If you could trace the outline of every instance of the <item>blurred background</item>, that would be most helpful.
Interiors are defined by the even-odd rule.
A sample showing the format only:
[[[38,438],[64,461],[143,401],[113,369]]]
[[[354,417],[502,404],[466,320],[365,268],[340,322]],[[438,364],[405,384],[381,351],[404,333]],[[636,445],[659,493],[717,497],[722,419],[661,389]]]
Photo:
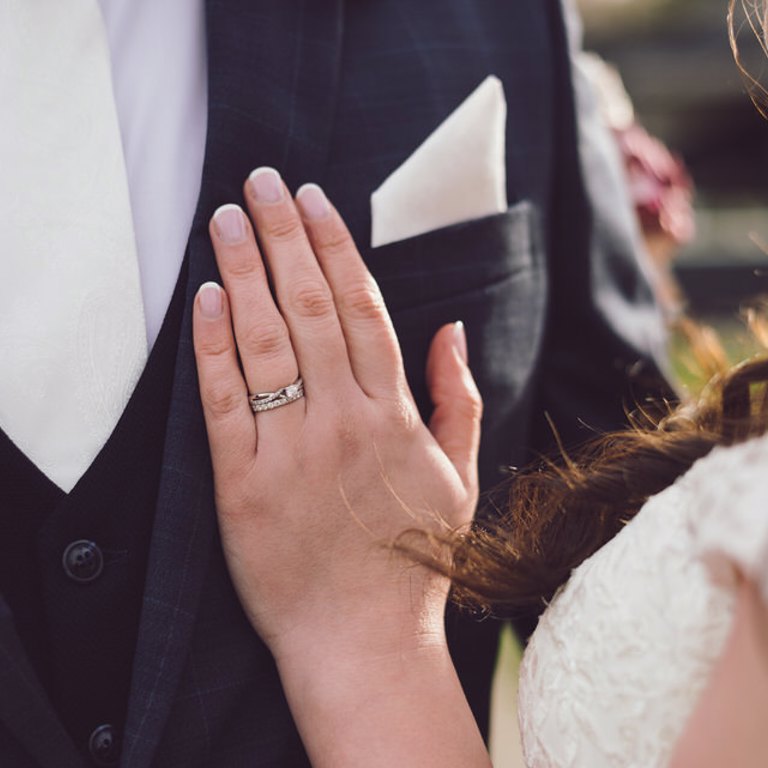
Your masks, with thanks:
[[[747,85],[735,65],[728,38],[726,19],[728,0],[577,0],[584,20],[585,50],[594,52],[618,70],[634,108],[634,119],[682,159],[692,182],[693,221],[696,227],[667,238],[668,254],[661,260],[672,273],[674,288],[679,286],[687,313],[716,330],[732,362],[750,355],[757,346],[745,329],[742,309],[761,295],[768,295],[768,123],[750,101]],[[516,724],[515,680],[521,651],[509,631],[505,633],[495,685],[491,738],[493,763],[500,768],[523,767]],[[768,58],[741,15],[737,18],[738,42],[745,66],[758,81],[768,86]],[[679,334],[673,339],[672,351],[680,381],[694,392],[699,383],[687,375],[685,363],[691,340]],[[675,173],[642,137],[634,146],[644,162],[661,167],[660,177]],[[647,166],[640,171],[640,186],[655,174]],[[670,185],[688,187],[685,171],[682,178],[672,179]],[[670,312],[670,323],[674,325],[675,311]]]
[[[733,60],[726,27],[727,0],[579,0],[585,27],[585,49],[594,51],[618,69],[634,105],[637,121],[682,157],[693,180],[696,234],[692,241],[678,249],[672,268],[688,300],[689,312],[695,317],[711,323],[722,333],[732,356],[739,357],[748,352],[749,343],[737,318],[742,304],[756,295],[768,292],[768,124],[749,100],[746,84]],[[748,70],[763,84],[768,84],[767,59],[741,13],[737,15],[738,43]]]

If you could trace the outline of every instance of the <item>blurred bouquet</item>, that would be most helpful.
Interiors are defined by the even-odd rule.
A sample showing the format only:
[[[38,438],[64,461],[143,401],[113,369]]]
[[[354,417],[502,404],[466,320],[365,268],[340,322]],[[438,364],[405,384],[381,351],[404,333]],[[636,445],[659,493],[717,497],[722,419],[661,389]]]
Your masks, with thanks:
[[[652,250],[663,249],[666,260],[671,258],[678,247],[690,242],[696,234],[692,203],[693,195],[693,183],[681,159],[670,152],[665,145],[648,133],[642,126],[635,122],[623,128],[613,128],[626,168],[630,194],[638,215],[643,234],[655,244]]]

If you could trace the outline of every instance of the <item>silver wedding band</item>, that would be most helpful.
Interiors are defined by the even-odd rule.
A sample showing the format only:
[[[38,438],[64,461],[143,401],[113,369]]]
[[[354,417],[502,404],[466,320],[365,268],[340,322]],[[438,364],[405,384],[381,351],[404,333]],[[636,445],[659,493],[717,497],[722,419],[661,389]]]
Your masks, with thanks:
[[[248,400],[254,414],[275,409],[288,404],[304,397],[304,385],[301,375],[291,384],[283,387],[273,392],[250,394]]]

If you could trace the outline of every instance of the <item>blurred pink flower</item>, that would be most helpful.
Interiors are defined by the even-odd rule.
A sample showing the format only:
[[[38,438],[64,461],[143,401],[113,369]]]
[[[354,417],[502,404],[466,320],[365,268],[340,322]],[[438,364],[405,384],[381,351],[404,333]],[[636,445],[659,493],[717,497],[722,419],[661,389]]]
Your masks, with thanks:
[[[695,222],[692,203],[693,193],[693,184],[682,160],[670,152],[663,143],[651,136],[642,126],[634,122],[625,128],[613,129],[624,159],[631,196],[636,208],[644,235],[649,238],[663,237],[677,246],[690,242],[695,234]]]

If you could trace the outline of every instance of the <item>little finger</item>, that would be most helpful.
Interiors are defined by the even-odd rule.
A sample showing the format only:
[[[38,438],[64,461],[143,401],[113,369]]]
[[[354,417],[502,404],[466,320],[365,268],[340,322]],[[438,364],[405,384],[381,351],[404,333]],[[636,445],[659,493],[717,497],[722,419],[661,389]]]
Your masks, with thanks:
[[[232,333],[230,313],[225,292],[216,283],[205,283],[198,292],[193,309],[193,333],[200,391],[214,470],[222,476],[234,476],[249,465],[255,456],[257,435],[254,421],[247,399],[247,388],[238,365],[234,338]]]

